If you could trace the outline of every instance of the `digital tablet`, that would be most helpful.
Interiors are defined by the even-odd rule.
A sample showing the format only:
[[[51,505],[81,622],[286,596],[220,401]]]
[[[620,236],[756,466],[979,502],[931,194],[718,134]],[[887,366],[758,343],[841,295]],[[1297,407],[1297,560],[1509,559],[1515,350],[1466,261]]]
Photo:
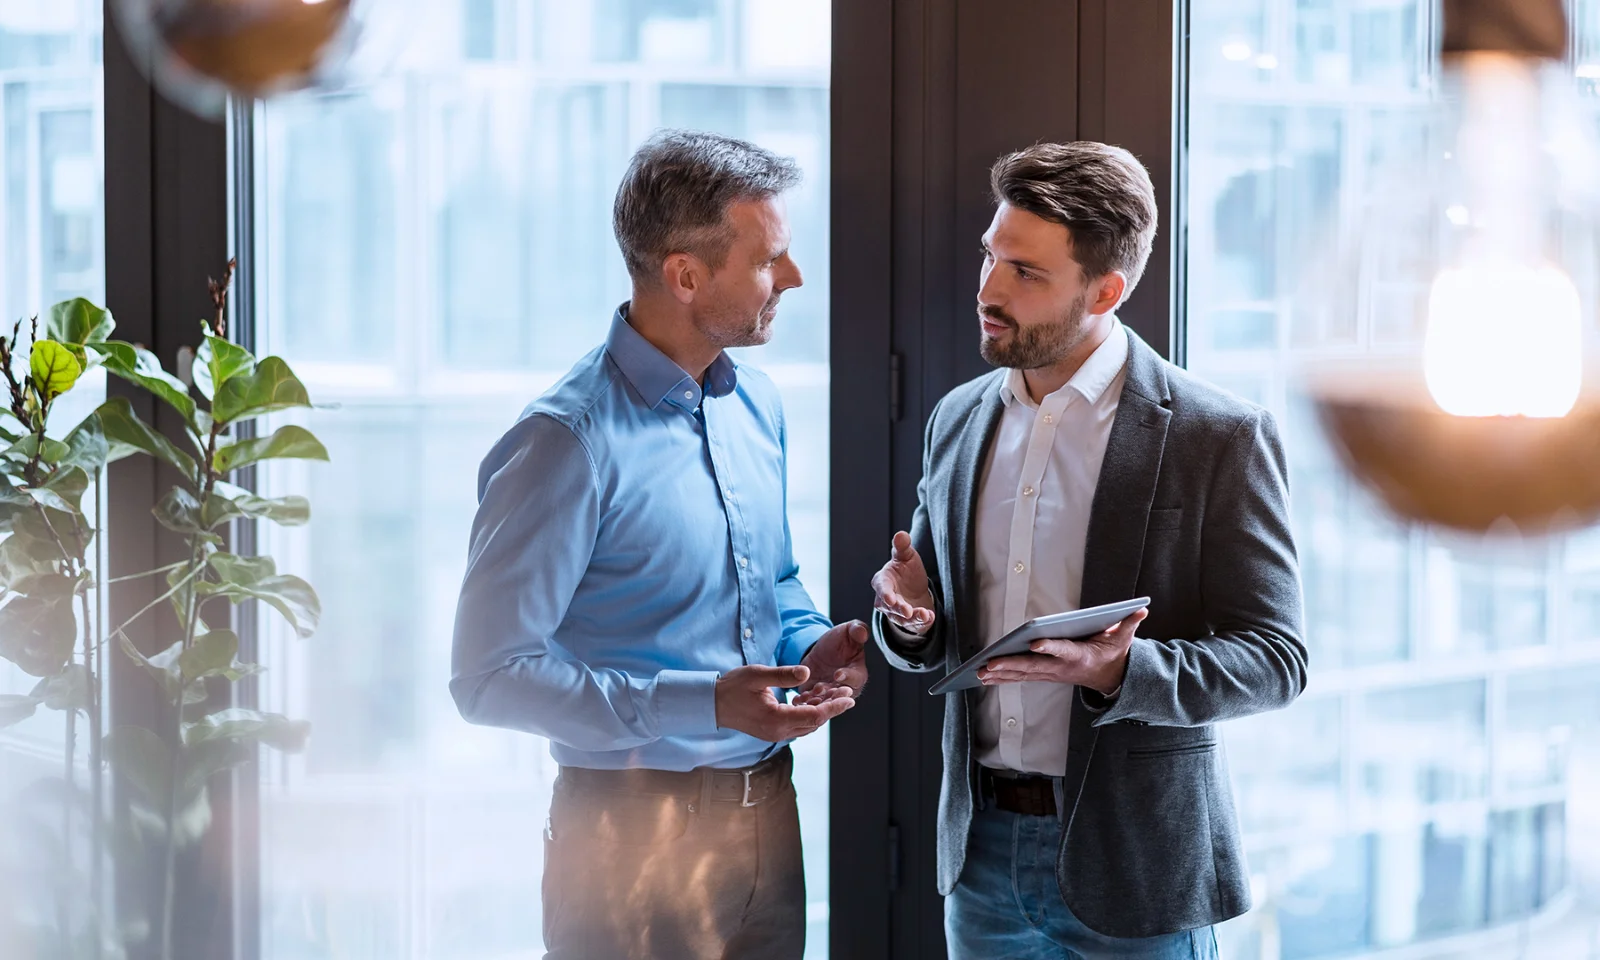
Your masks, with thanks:
[[[933,685],[928,692],[935,695],[981,686],[977,674],[988,661],[1000,657],[1028,653],[1032,642],[1039,639],[1079,639],[1093,636],[1113,626],[1136,611],[1148,606],[1151,598],[1143,597],[1060,614],[1051,615],[1030,620],[983,649]]]

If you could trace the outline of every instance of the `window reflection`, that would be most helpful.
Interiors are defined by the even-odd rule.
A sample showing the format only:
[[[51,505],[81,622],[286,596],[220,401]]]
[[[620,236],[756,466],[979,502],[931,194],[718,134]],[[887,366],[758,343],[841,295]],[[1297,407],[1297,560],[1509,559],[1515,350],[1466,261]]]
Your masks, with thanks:
[[[807,181],[787,198],[796,254],[807,284],[785,296],[773,343],[747,356],[771,375],[784,395],[790,447],[789,507],[798,562],[812,596],[827,609],[828,411],[827,263],[829,4],[824,0],[445,0],[416,7],[421,22],[396,76],[355,94],[277,100],[261,112],[257,179],[263,347],[288,358],[320,404],[306,422],[329,446],[333,463],[275,468],[263,481],[273,492],[309,495],[315,518],[305,530],[263,532],[283,568],[307,574],[324,599],[323,628],[306,643],[271,634],[263,694],[272,707],[312,720],[315,732],[304,756],[272,760],[263,783],[263,960],[357,957],[482,960],[541,955],[541,837],[556,767],[536,737],[464,725],[446,691],[451,630],[482,456],[525,406],[602,339],[629,280],[611,234],[611,199],[633,148],[658,126],[690,126],[740,136],[799,159]],[[828,740],[815,735],[795,745],[809,902],[808,956],[827,955]]]
[[[1600,533],[1579,534],[1558,543],[1466,542],[1395,524],[1343,476],[1296,387],[1302,359],[1391,350],[1419,333],[1385,324],[1384,301],[1425,295],[1410,282],[1375,283],[1358,311],[1338,313],[1302,296],[1306,272],[1341,230],[1351,230],[1378,166],[1424,148],[1418,109],[1432,93],[1437,5],[1420,0],[1210,0],[1191,4],[1186,216],[1188,359],[1198,373],[1276,412],[1290,463],[1293,520],[1302,561],[1313,674],[1307,696],[1284,714],[1230,725],[1226,732],[1255,883],[1256,908],[1220,932],[1229,960],[1360,957],[1403,946],[1431,959],[1587,956],[1600,941],[1600,899],[1581,879],[1599,866],[1600,771],[1600,628]],[[1575,69],[1589,95],[1600,93],[1600,1],[1572,4]],[[1399,258],[1414,237],[1382,237]]]

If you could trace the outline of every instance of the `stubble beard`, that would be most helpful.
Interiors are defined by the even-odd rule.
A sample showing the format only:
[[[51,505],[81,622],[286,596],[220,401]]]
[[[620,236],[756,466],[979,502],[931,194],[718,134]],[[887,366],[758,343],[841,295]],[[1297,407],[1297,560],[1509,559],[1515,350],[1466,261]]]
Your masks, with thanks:
[[[1049,322],[1022,327],[1010,316],[997,308],[979,307],[979,314],[1011,327],[1011,336],[1001,339],[983,333],[980,343],[980,352],[984,360],[994,367],[1025,370],[1047,367],[1064,360],[1083,339],[1088,300],[1086,291],[1074,299],[1063,315]]]

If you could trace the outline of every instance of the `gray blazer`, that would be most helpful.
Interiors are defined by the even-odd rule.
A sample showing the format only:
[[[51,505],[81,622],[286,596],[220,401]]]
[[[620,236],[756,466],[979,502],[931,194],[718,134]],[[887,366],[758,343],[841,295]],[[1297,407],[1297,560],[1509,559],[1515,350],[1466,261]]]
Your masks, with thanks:
[[[1121,695],[1108,705],[1090,691],[1073,702],[1064,788],[1066,829],[1056,868],[1066,906],[1091,929],[1110,937],[1148,937],[1211,925],[1249,909],[1247,873],[1224,755],[1213,723],[1287,706],[1303,691],[1307,673],[1297,561],[1289,524],[1285,461],[1271,414],[1222,392],[1163,360],[1130,330],[1129,366],[1091,509],[1081,594],[1083,607],[1147,595],[1153,600],[1132,650]],[[979,649],[974,538],[976,487],[1003,406],[998,392],[1006,372],[996,371],[955,388],[936,405],[926,429],[923,474],[910,536],[928,568],[940,618],[930,636],[910,643],[875,617],[874,635],[891,663],[902,670],[944,673]],[[939,803],[938,887],[948,896],[962,872],[978,789],[971,739],[974,696],[948,693],[943,734],[944,777]]]

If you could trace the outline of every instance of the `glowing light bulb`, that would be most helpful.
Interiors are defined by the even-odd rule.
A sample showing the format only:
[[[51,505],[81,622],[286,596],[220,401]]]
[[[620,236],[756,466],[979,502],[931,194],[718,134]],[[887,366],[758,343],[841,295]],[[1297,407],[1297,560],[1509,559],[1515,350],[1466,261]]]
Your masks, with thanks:
[[[1431,285],[1424,345],[1424,374],[1429,393],[1444,412],[1465,417],[1519,416],[1545,418],[1566,416],[1576,404],[1582,387],[1582,330],[1579,292],[1569,276],[1556,267],[1492,262],[1441,270]]]

